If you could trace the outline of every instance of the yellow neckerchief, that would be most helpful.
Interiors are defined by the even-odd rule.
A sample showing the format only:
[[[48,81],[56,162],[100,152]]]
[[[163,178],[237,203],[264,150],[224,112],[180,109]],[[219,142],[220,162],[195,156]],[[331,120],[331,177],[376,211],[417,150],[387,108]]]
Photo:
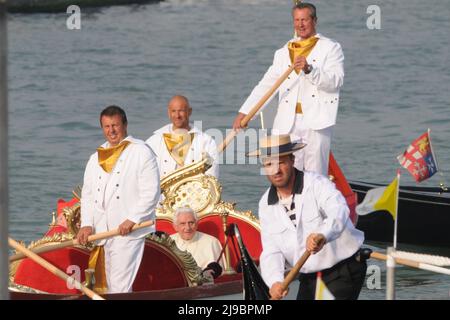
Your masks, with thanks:
[[[185,159],[193,140],[195,136],[195,133],[175,134],[177,133],[164,133],[163,136],[165,144],[171,156],[177,163],[181,167],[183,167]]]
[[[315,36],[313,36],[307,39],[288,43],[288,48],[291,61],[291,63],[294,63],[295,59],[299,56],[307,57],[313,49],[319,39]],[[295,69],[296,73],[299,74],[300,70]]]
[[[93,290],[98,293],[102,294],[103,293],[107,293],[107,284],[105,268],[105,263],[104,246],[96,246],[91,252],[89,257],[88,268],[95,270],[94,275],[94,282],[95,282]]]
[[[98,156],[98,162],[105,172],[110,173],[113,169],[117,161],[121,154],[125,149],[131,142],[129,141],[125,140],[116,146],[108,148],[105,148],[101,147],[97,148]]]

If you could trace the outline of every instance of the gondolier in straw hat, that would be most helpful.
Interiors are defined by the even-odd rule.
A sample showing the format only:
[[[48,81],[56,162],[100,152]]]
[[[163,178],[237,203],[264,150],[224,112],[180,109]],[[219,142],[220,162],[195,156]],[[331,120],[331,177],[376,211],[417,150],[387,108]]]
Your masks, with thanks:
[[[283,290],[282,283],[286,269],[295,264],[303,252],[307,250],[313,253],[300,270],[300,284],[297,299],[305,300],[314,299],[317,272],[321,271],[323,280],[336,299],[357,299],[365,277],[367,266],[365,261],[359,257],[359,250],[364,240],[364,234],[354,227],[349,217],[349,209],[342,194],[328,178],[316,173],[297,170],[294,166],[294,152],[305,147],[303,143],[292,142],[289,135],[272,135],[261,140],[259,149],[248,154],[260,158],[265,173],[271,185],[259,201],[259,215],[263,250],[260,258],[262,277],[270,289],[270,294],[273,299],[280,299],[287,294],[287,290]]]
[[[81,202],[81,227],[77,237],[80,244],[85,244],[89,235],[119,228],[121,235],[101,242],[91,256],[89,264],[99,256],[104,256],[104,265],[106,273],[107,291],[113,293],[132,292],[132,285],[138,271],[143,254],[145,242],[145,236],[155,228],[153,227],[144,228],[130,233],[134,225],[154,218],[154,211],[160,195],[160,180],[156,158],[150,147],[141,140],[136,139],[127,134],[127,118],[123,109],[117,106],[109,106],[100,113],[100,124],[107,141],[99,147],[95,153],[91,155],[85,170]],[[96,282],[99,280],[96,271]]]
[[[301,140],[308,145],[304,148],[296,152],[295,167],[300,170],[313,171],[324,175],[328,175],[329,154],[333,129],[337,117],[340,89],[343,84],[344,72],[344,57],[342,49],[339,43],[316,32],[317,18],[315,6],[309,3],[302,3],[298,0],[292,10],[293,24],[296,36],[275,52],[273,62],[241,107],[233,123],[233,129],[241,129],[241,120],[248,114],[256,101],[260,100],[277,79],[293,64],[295,69],[280,86],[278,92],[278,109],[274,120],[272,133],[283,134],[290,134],[293,140]]]

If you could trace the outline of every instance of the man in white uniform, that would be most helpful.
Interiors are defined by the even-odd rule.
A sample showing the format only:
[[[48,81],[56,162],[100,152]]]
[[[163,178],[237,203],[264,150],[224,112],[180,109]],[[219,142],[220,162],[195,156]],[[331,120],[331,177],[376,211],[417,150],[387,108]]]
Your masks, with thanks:
[[[288,293],[282,289],[282,283],[286,269],[295,265],[306,249],[312,254],[300,270],[300,285],[297,299],[308,300],[314,299],[316,283],[316,273],[320,271],[324,282],[336,299],[357,299],[365,278],[367,265],[359,250],[364,240],[364,234],[353,226],[345,199],[328,178],[313,172],[301,171],[294,168],[294,157],[292,153],[303,148],[304,144],[291,142],[290,135],[270,136],[260,142],[261,148],[248,155],[260,157],[268,178],[272,185],[264,194],[259,203],[259,215],[263,250],[260,258],[262,277],[270,289],[272,299],[280,299]]]
[[[151,147],[156,154],[161,178],[163,178],[177,169],[201,160],[204,152],[208,154],[213,159],[212,167],[206,171],[206,174],[212,175],[218,178],[219,170],[217,148],[216,144],[212,137],[201,131],[189,123],[189,118],[192,114],[192,110],[186,97],[179,95],[172,97],[168,104],[168,116],[171,123],[155,131],[153,135],[145,141]]]
[[[142,258],[145,242],[145,235],[153,231],[153,227],[146,228],[130,233],[134,225],[154,218],[154,211],[160,195],[159,175],[155,156],[151,149],[141,140],[135,139],[127,134],[127,120],[125,112],[118,106],[109,106],[102,111],[100,117],[100,124],[107,142],[101,145],[88,161],[85,171],[81,202],[81,227],[77,237],[80,244],[85,244],[89,235],[119,228],[121,235],[101,242],[99,245],[104,245],[106,278],[109,293],[130,292]]]
[[[224,256],[222,252],[222,246],[218,239],[210,235],[197,231],[198,225],[198,219],[196,213],[191,208],[185,207],[176,209],[174,216],[173,225],[177,233],[170,236],[176,242],[178,249],[189,251],[201,269],[204,270],[211,262],[215,262],[219,263],[223,270],[225,266],[224,261]]]
[[[308,3],[300,3],[293,7],[292,12],[294,29],[298,37],[291,40],[275,53],[272,66],[268,70],[242,106],[233,124],[233,129],[241,129],[240,121],[272,86],[281,75],[293,64],[295,69],[282,84],[278,91],[279,100],[277,113],[274,121],[272,134],[290,134],[293,141],[300,140],[308,145],[295,153],[295,167],[299,170],[313,171],[328,176],[329,155],[333,128],[336,122],[338,108],[340,88],[343,84],[344,72],[344,56],[340,44],[335,41],[316,33],[317,16],[315,6]]]

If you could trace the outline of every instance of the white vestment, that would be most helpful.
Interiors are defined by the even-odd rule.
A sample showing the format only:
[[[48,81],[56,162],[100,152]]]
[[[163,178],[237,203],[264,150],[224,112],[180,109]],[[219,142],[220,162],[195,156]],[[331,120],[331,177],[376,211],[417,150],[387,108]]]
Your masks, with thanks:
[[[222,246],[218,239],[210,235],[197,231],[194,236],[191,240],[183,240],[178,233],[172,234],[171,237],[175,242],[177,246],[180,250],[187,251],[191,254],[199,266],[202,270],[206,268],[210,262],[216,262],[222,250]],[[223,253],[219,263],[224,271],[225,266],[224,259],[224,255]]]

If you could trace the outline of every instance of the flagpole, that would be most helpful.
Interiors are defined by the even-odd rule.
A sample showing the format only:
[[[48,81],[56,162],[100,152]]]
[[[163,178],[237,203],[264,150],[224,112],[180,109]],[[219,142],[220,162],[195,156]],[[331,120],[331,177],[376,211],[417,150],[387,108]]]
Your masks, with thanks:
[[[427,130],[429,142],[430,149],[432,154],[432,156],[436,164],[436,171],[439,171],[439,167],[437,159],[434,153],[434,151],[432,147],[431,138],[431,130],[429,127]]]
[[[398,219],[398,208],[399,196],[400,178],[400,169],[398,169],[397,172],[397,194],[395,206],[394,233],[393,246],[395,250],[397,247],[397,237]]]
[[[265,130],[265,126],[264,117],[263,111],[260,112],[260,113],[261,129],[264,130]]]
[[[432,129],[428,128],[428,134],[429,144],[432,156],[436,164],[436,170],[441,178],[440,180],[441,180],[439,184],[441,189],[441,193],[444,191],[448,191],[448,189],[446,185],[445,184],[444,177],[442,173],[439,169],[439,166],[437,158],[435,155],[432,145],[431,138],[431,130]]]

